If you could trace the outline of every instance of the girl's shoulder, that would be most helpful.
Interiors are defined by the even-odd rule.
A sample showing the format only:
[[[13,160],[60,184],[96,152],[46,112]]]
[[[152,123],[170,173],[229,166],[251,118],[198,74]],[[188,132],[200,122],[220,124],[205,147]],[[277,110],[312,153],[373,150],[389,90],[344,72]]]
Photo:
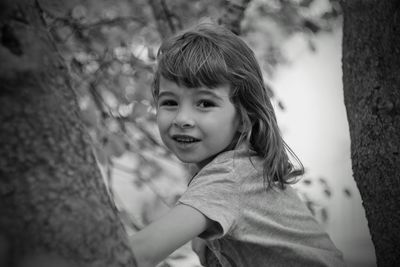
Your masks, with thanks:
[[[243,145],[238,148],[233,150],[225,151],[216,156],[209,164],[204,167],[201,171],[222,170],[228,171],[232,174],[237,174],[239,175],[252,173],[262,171],[262,159],[257,156],[256,152],[252,150],[246,146]]]

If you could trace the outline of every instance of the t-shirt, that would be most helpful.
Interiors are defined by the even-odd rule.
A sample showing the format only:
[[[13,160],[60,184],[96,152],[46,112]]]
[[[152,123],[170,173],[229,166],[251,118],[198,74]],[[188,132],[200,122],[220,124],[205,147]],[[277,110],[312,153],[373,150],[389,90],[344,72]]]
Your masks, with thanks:
[[[222,152],[199,172],[190,182],[187,190],[177,202],[193,207],[216,223],[198,237],[205,239],[208,246],[223,267],[300,266],[345,266],[341,252],[335,246],[327,234],[321,227],[292,187],[288,186],[283,190],[276,187],[265,188],[262,173],[262,161],[254,153],[250,152],[245,148]]]

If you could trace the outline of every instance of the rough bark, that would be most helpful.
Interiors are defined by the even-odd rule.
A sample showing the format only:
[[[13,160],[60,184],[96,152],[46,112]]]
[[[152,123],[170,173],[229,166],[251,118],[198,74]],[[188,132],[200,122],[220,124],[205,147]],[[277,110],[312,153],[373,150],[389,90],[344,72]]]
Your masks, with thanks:
[[[396,0],[388,0],[384,1],[374,0],[363,1],[359,0],[342,1],[344,13],[343,44],[343,73],[344,95],[350,131],[351,143],[351,153],[353,173],[362,198],[370,231],[375,248],[378,266],[400,266],[400,120],[400,3]]]
[[[0,24],[1,35],[0,54],[0,210],[0,266],[135,266],[134,258],[128,244],[127,237],[114,206],[108,195],[96,163],[89,141],[78,114],[78,106],[73,92],[68,82],[69,78],[66,70],[43,23],[38,3],[32,0],[2,1]]]

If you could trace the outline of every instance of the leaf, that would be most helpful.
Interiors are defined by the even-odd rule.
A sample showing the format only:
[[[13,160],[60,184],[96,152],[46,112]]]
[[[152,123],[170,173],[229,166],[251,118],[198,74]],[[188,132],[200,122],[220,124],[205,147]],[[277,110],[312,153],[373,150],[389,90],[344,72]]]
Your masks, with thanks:
[[[100,165],[106,165],[107,161],[107,156],[104,150],[100,148],[97,146],[95,146],[95,150],[94,150],[96,158]]]
[[[121,105],[118,107],[118,111],[119,115],[123,117],[127,117],[132,113],[133,109],[133,103],[132,103],[128,105]]]
[[[47,12],[51,14],[51,16],[60,17],[67,17],[67,15],[73,7],[77,5],[80,1],[78,0],[61,1],[45,0],[38,0],[39,3],[41,8],[45,10]]]
[[[309,20],[310,19],[305,19],[303,22],[303,27],[307,28],[309,30],[313,33],[317,33],[321,30],[320,26],[313,21]]]
[[[314,204],[313,202],[308,200],[309,201],[305,201],[305,203],[307,207],[311,212],[314,217],[315,215],[315,211]]]
[[[75,73],[81,73],[83,68],[83,64],[79,61],[78,60],[78,59],[74,57],[71,61],[70,64],[70,69]]]
[[[152,60],[156,60],[156,54],[154,50],[154,48],[150,47],[147,48],[148,58]]]
[[[332,193],[331,190],[327,189],[326,190],[325,188],[324,193],[327,197],[331,197]]]
[[[346,188],[343,190],[343,192],[345,195],[345,196],[350,198],[351,196],[352,198],[352,193],[350,189]]]
[[[328,218],[328,213],[326,208],[322,208],[321,211],[321,218],[323,222],[327,222]]]
[[[131,111],[131,116],[134,118],[143,117],[147,115],[149,113],[150,105],[145,104],[141,102],[135,102],[133,108],[132,113]]]
[[[111,134],[113,135],[108,136],[107,142],[105,146],[105,150],[108,155],[111,156],[119,157],[125,152],[126,148],[125,144],[125,140],[121,137],[115,134]]]
[[[56,38],[57,36],[58,40],[62,42],[63,41],[65,42],[68,38],[72,36],[73,32],[71,28],[67,25],[56,29],[55,34],[56,32]]]
[[[161,264],[157,266],[159,267],[172,267],[170,264],[165,261],[161,263],[159,263]]]
[[[278,106],[283,112],[285,109],[285,107],[282,101],[279,100],[278,102]]]
[[[134,179],[133,182],[134,186],[138,189],[142,189],[143,187],[143,183],[142,181],[138,179]]]
[[[310,39],[309,41],[308,39],[308,46],[311,51],[312,52],[316,52],[317,48],[314,42]]]
[[[319,182],[323,185],[327,186],[327,183],[325,178],[321,177],[319,178]]]
[[[168,257],[168,258],[176,260],[180,260],[185,259],[188,257],[186,256],[185,255],[176,253],[177,254],[173,254]]]
[[[93,107],[95,106],[90,106],[86,109],[81,111],[81,116],[86,125],[93,127],[95,127],[98,125],[99,121],[99,115],[95,108]]]
[[[302,7],[304,7],[309,8],[311,4],[312,4],[314,0],[302,0],[299,5]]]
[[[85,7],[81,5],[77,5],[72,9],[71,16],[76,20],[83,20],[86,16],[87,18],[87,11],[86,7]]]

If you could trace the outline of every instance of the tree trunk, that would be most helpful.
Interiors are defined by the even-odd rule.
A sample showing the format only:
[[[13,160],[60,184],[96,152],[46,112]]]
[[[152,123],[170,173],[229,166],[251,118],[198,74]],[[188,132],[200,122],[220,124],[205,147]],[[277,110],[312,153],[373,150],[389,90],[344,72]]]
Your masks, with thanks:
[[[0,266],[135,266],[134,258],[129,246],[126,234],[120,221],[115,207],[108,195],[93,154],[88,136],[84,129],[80,119],[76,99],[70,86],[67,72],[44,25],[38,2],[32,0],[8,1],[1,4],[0,89],[0,229]]]
[[[344,13],[343,44],[343,73],[344,95],[350,131],[351,143],[351,153],[354,178],[360,191],[376,253],[377,262],[378,266],[400,266],[400,128],[400,3],[396,0],[370,0],[366,1],[356,0],[342,1]]]

